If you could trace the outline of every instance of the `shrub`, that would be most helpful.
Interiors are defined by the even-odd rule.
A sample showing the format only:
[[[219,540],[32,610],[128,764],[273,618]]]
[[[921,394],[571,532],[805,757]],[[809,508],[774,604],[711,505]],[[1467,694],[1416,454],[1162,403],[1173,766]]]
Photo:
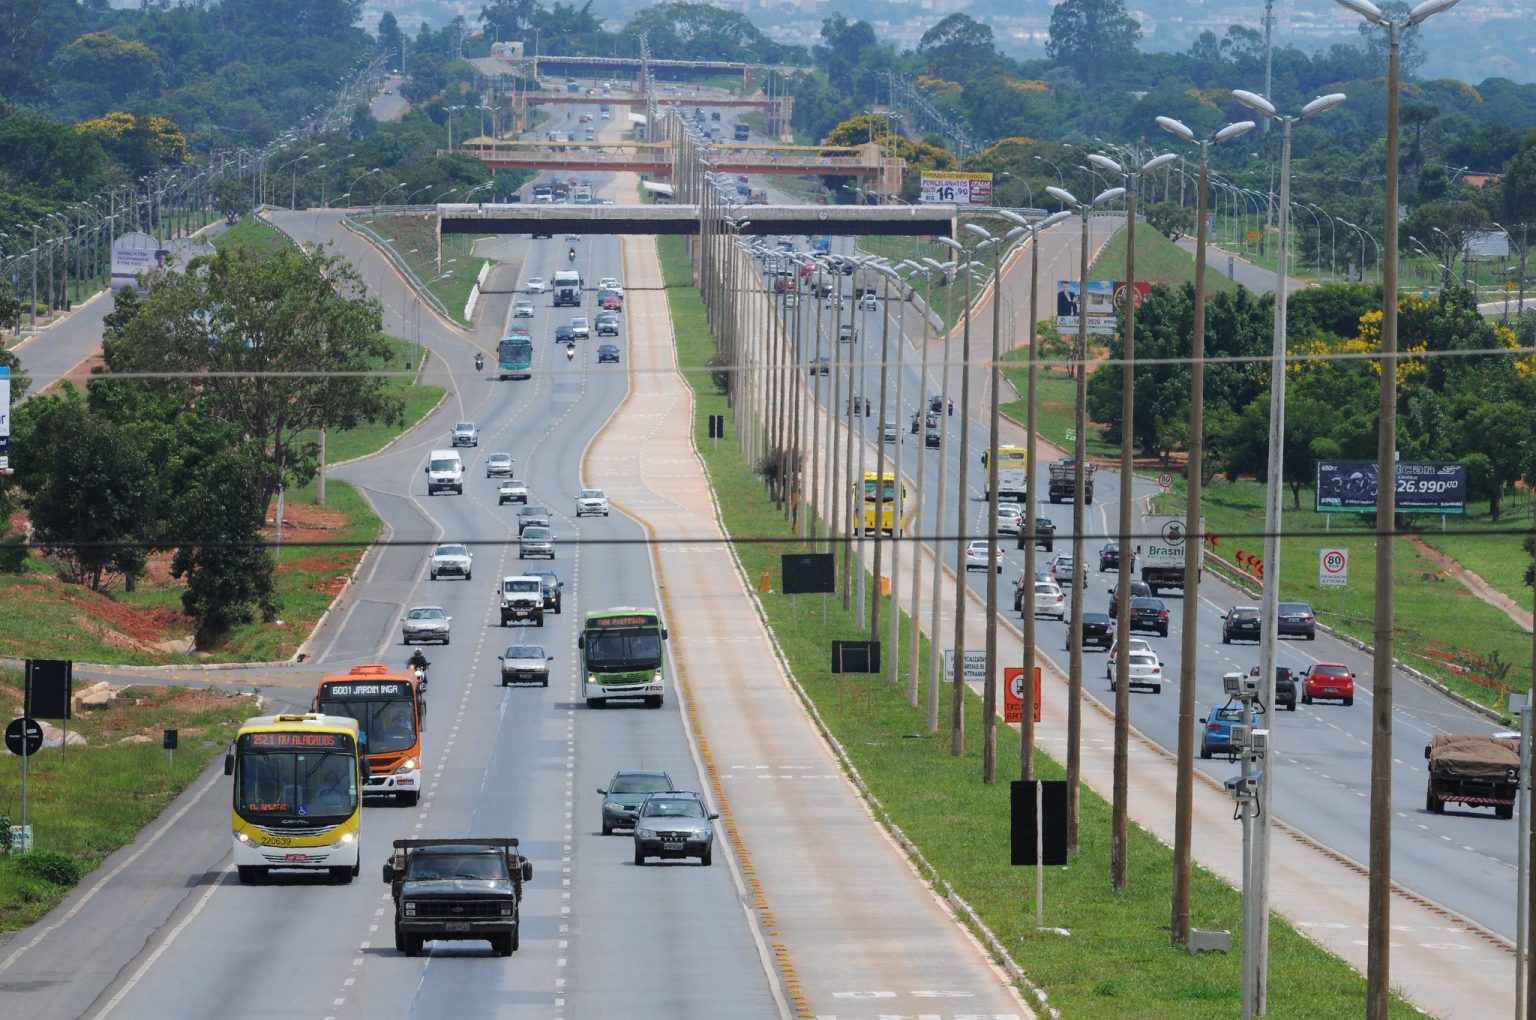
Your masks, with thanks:
[[[78,884],[82,876],[82,871],[78,863],[68,856],[50,851],[35,851],[16,857],[17,866],[20,871],[29,876],[58,886],[71,887]]]

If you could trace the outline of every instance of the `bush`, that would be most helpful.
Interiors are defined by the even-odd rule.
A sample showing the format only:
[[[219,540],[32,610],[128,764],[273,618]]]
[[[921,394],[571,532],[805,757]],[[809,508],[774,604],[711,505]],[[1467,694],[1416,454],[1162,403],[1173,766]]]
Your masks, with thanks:
[[[82,871],[78,863],[68,856],[50,851],[34,851],[15,858],[18,869],[27,876],[59,886],[70,887],[77,885],[82,876]]]

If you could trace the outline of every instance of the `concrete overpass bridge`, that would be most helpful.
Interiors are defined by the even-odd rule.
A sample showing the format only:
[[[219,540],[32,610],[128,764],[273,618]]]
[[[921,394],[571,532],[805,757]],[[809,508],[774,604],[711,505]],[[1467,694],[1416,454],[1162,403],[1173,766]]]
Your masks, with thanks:
[[[577,173],[626,170],[650,174],[655,179],[673,177],[677,150],[670,142],[611,142],[561,143],[475,138],[452,152],[478,159],[490,170],[533,169]],[[892,167],[892,161],[869,146],[841,148],[822,147],[744,145],[738,148],[715,148],[709,157],[714,171],[731,175],[800,175],[809,174],[851,176],[867,182],[887,179],[894,174],[899,181],[900,168]]]
[[[510,204],[445,204],[436,206],[440,234],[516,234],[520,233],[579,234],[698,235],[703,213],[698,205],[582,205],[514,203]],[[960,206],[933,204],[917,206],[848,206],[786,205],[730,207],[742,236],[804,235],[873,236],[954,236]],[[727,210],[712,206],[708,215],[720,219]],[[967,206],[967,216],[979,211]]]

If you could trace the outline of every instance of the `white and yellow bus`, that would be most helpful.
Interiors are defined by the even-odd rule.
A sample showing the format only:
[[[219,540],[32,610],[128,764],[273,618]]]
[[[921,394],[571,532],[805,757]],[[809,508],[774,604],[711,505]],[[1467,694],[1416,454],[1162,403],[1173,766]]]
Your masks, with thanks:
[[[898,502],[898,485],[894,472],[886,472],[882,475],[869,470],[864,476],[862,487],[862,505],[860,525],[861,533],[871,535],[877,526],[884,534],[897,534],[897,517],[906,498],[904,485],[899,487],[900,498]]]
[[[989,471],[989,497],[995,495],[997,501],[1025,502],[1028,498],[1029,475],[1028,454],[1024,447],[1000,445],[998,449],[998,462],[994,469]],[[981,458],[984,469],[988,468],[988,451],[984,451]]]
[[[336,882],[347,883],[359,873],[361,791],[364,761],[356,719],[311,713],[255,717],[243,723],[225,760],[225,774],[233,777],[233,854],[240,881],[249,884],[261,882],[271,869],[325,870]]]

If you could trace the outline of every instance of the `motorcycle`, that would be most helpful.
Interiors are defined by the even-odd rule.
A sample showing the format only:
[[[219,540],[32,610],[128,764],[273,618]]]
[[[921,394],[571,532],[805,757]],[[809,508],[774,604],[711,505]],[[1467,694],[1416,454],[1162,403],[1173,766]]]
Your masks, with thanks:
[[[568,261],[574,262],[576,258],[576,250],[572,248],[568,250]]]
[[[477,353],[474,358],[474,362],[476,371],[483,371],[484,359],[482,354]]]
[[[574,344],[566,344],[566,355],[568,362],[574,359],[575,348]]]
[[[425,692],[428,685],[428,676],[427,667],[418,665],[409,667],[419,690]]]

